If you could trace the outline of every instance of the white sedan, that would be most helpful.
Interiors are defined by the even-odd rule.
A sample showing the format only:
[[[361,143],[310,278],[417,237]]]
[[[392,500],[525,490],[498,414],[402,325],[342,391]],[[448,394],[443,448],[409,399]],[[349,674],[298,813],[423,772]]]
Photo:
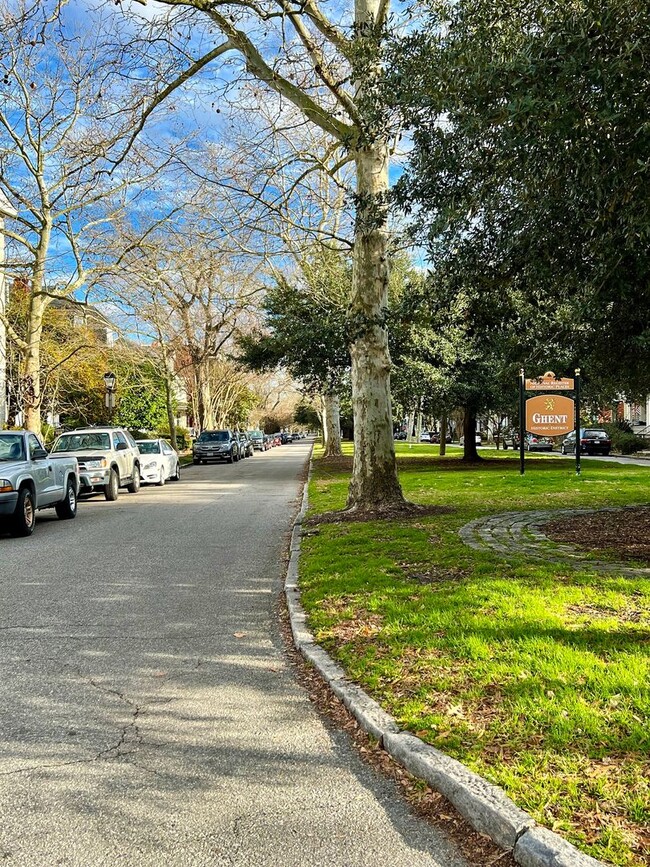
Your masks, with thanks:
[[[137,445],[142,457],[140,466],[142,483],[148,483],[163,486],[168,479],[175,481],[180,480],[180,465],[178,453],[163,439],[153,439],[149,440],[136,440]]]

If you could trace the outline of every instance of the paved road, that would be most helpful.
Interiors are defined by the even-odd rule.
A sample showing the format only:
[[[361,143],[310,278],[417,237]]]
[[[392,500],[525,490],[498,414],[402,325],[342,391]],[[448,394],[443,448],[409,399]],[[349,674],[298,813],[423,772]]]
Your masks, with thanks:
[[[343,735],[326,730],[286,663],[274,613],[282,576],[280,561],[299,490],[298,476],[309,453],[306,445],[294,443],[236,464],[188,468],[181,482],[121,495],[115,504],[98,498],[82,503],[76,521],[60,522],[43,512],[31,540],[0,537],[0,862],[14,867],[95,867],[118,864],[133,867],[367,865],[463,867],[465,863],[434,830],[409,814],[392,787],[359,761]]]

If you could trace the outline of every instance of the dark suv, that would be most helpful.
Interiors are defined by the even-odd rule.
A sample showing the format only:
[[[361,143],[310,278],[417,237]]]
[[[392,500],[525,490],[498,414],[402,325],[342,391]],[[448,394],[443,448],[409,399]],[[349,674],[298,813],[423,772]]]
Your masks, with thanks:
[[[612,447],[612,441],[608,434],[604,429],[594,428],[585,428],[580,430],[580,450],[581,454],[593,455],[600,454],[605,456],[609,455]],[[575,453],[576,449],[576,441],[575,432],[571,432],[565,439],[562,444],[561,449],[562,454]]]
[[[201,464],[210,461],[222,460],[232,463],[240,459],[239,444],[236,434],[229,430],[207,430],[202,432],[193,444],[193,464]]]

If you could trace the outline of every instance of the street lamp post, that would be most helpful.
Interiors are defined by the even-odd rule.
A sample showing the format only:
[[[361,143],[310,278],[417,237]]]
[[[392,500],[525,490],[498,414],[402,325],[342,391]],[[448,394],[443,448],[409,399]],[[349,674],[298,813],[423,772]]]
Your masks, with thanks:
[[[116,375],[111,372],[106,372],[103,377],[105,385],[105,405],[109,412],[109,420],[112,420],[116,403],[115,398]]]

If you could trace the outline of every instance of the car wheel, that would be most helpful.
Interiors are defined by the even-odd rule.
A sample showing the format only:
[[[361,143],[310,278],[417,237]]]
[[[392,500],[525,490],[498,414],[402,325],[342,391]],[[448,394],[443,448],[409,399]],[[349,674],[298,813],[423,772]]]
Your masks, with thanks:
[[[174,475],[171,476],[171,480],[174,481],[180,481],[180,464],[178,463],[177,462]]]
[[[566,455],[567,454],[565,445],[563,444],[562,443],[561,449],[561,451],[560,449],[562,455]]]
[[[127,490],[131,493],[137,493],[140,489],[140,482],[141,482],[139,465],[135,464],[133,470],[133,478],[131,483],[127,486]]]
[[[111,468],[109,482],[104,487],[104,493],[106,501],[113,501],[117,500],[119,493],[119,478],[116,470]]]
[[[166,481],[165,476],[165,467],[161,465],[160,472],[160,478],[158,482],[157,481],[157,486],[164,486]]]
[[[66,491],[64,499],[60,502],[56,504],[55,509],[58,518],[63,519],[72,519],[76,516],[77,510],[77,499],[76,488],[74,480],[70,478],[67,483]]]
[[[30,536],[33,532],[35,524],[35,506],[33,494],[29,488],[23,487],[19,492],[19,494],[15,510],[10,523],[10,532],[13,537],[25,537]]]

